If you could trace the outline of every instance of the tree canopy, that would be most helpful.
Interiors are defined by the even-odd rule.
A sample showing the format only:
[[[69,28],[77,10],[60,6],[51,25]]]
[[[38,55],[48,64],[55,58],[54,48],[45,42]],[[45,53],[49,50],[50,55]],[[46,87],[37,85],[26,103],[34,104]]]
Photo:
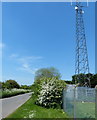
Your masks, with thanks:
[[[53,78],[54,77],[58,79],[62,78],[61,77],[61,75],[57,69],[53,67],[49,67],[51,68],[42,68],[36,71],[35,74],[35,81],[39,80],[44,77],[49,78]]]
[[[85,83],[84,84],[85,80],[87,83],[90,78],[90,83],[92,88],[94,88],[97,84],[97,74],[93,74],[89,73],[88,74],[84,74],[80,73],[82,74],[74,75],[72,77],[72,82],[73,84],[78,83],[79,83],[79,86],[83,86]],[[75,81],[76,81],[76,82],[75,83]]]
[[[12,79],[8,80],[5,82],[5,84],[6,88],[10,89],[15,88],[20,88],[19,84],[14,80],[10,80]]]
[[[97,84],[97,74],[96,74],[92,76],[91,79],[91,87],[93,87],[94,88]]]

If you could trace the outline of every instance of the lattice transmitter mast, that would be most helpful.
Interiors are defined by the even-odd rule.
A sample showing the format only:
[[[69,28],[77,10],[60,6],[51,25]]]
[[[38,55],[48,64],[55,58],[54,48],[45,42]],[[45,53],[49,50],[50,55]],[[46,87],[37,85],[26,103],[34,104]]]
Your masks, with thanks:
[[[75,66],[75,75],[77,75],[81,73],[85,74],[89,73],[89,67],[88,56],[86,42],[85,30],[84,25],[83,16],[84,12],[82,8],[85,7],[81,5],[81,2],[78,2],[78,0],[76,2],[75,8],[76,14],[76,51]],[[84,77],[84,84],[85,86],[89,86],[90,88],[90,78],[87,82]],[[78,82],[79,84],[80,79],[81,78],[77,77],[75,82],[79,81]]]

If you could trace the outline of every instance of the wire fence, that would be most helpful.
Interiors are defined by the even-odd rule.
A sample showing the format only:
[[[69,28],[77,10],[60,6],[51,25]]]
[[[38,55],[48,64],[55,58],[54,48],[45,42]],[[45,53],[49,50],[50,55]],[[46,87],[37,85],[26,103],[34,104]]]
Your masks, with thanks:
[[[97,118],[97,90],[93,88],[81,87],[75,87],[75,85],[68,85],[66,89],[63,90],[63,107],[64,111],[68,114],[70,118]]]

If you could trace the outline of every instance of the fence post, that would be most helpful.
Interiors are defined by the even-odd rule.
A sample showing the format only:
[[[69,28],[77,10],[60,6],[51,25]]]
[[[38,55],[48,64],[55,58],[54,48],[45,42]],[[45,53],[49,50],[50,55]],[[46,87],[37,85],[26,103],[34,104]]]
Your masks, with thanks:
[[[95,90],[96,95],[95,93],[95,119],[97,120],[97,87]]]
[[[64,111],[64,88],[62,91],[62,107]]]
[[[74,120],[76,120],[76,87],[74,87]]]
[[[65,113],[66,108],[65,103],[66,102],[65,95],[66,90],[64,89],[66,89],[65,87],[62,91],[63,97],[62,95],[63,99],[62,97],[62,103],[63,101],[62,106]]]

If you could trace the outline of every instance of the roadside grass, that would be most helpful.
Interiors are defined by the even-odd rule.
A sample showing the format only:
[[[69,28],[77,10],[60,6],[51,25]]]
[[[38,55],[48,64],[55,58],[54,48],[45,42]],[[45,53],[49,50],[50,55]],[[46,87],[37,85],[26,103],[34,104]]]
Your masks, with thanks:
[[[51,109],[44,108],[39,106],[34,103],[35,102],[35,98],[33,97],[32,96],[29,100],[20,107],[13,113],[8,116],[7,118],[67,118],[67,116],[65,112],[61,109],[55,109],[49,108]]]

